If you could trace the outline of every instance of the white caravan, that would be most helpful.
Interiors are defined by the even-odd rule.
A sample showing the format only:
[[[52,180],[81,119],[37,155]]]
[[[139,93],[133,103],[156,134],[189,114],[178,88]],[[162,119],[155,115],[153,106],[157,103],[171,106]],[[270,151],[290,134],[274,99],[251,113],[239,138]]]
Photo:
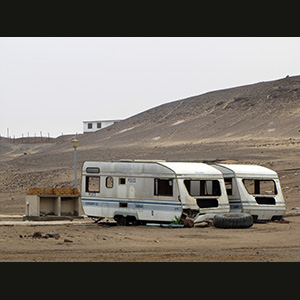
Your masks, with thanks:
[[[224,177],[228,198],[230,205],[230,210],[233,212],[244,212],[252,215],[254,220],[280,220],[284,216],[286,208],[278,176],[276,172],[265,167],[254,165],[222,164],[214,164],[213,166],[222,172]]]
[[[87,216],[97,218],[114,218],[120,225],[125,225],[129,222],[135,223],[148,221],[155,222],[170,222],[183,215],[194,218],[199,212],[203,214],[208,213],[212,214],[229,212],[230,208],[222,173],[215,168],[203,163],[197,163],[154,161],[136,161],[103,162],[91,161],[84,162],[82,168],[81,200],[84,212]]]

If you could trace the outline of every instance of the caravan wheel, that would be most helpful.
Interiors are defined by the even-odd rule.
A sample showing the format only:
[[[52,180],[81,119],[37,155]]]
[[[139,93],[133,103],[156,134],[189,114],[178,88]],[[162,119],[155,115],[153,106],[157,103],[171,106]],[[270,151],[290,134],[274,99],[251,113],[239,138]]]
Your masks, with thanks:
[[[128,221],[126,217],[122,216],[116,216],[115,219],[116,220],[118,225],[121,226],[126,226],[128,225]]]

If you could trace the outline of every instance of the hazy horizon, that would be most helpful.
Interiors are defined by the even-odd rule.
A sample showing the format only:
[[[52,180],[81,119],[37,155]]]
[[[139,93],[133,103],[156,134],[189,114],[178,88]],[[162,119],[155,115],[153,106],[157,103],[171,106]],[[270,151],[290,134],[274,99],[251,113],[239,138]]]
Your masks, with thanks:
[[[270,38],[235,38],[223,38],[181,37],[177,38],[161,37],[120,37],[70,38],[66,37],[16,38],[2,38],[0,40],[0,135],[6,137],[8,127],[10,137],[33,136],[40,136],[40,132],[45,136],[56,137],[63,134],[83,133],[83,121],[125,119],[161,104],[217,90],[279,79],[300,74],[300,37]]]

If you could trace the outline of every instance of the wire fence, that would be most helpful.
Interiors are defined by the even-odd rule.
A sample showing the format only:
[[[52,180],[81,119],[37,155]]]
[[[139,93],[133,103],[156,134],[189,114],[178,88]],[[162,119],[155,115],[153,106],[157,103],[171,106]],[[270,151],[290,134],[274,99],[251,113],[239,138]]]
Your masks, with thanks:
[[[0,140],[9,143],[53,143],[55,142],[55,138],[42,136],[35,136],[33,137],[18,137],[20,138],[12,137],[0,137]]]
[[[26,136],[25,137],[22,133],[22,137],[18,137],[12,136],[5,137],[0,135],[0,141],[2,141],[8,143],[34,143],[32,144],[39,143],[55,143],[59,140],[62,140],[70,138],[75,137],[77,138],[79,135],[78,133],[74,134],[63,134],[62,132],[62,135],[56,138],[52,137],[48,134],[48,136],[41,136],[43,135],[37,136],[38,135],[33,136],[29,136],[29,134]]]

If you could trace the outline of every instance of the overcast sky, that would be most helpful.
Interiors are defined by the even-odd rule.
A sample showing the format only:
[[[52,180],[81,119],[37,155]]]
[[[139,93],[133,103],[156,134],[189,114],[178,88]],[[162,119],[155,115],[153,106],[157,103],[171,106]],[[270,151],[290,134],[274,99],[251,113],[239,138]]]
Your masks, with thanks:
[[[22,135],[39,136],[41,130],[43,135],[55,137],[62,134],[82,133],[83,129],[82,120],[124,119],[158,105],[215,90],[283,78],[287,75],[300,75],[300,38],[237,38],[203,38],[199,37],[173,38],[106,37],[84,38],[29,38],[0,38],[0,135],[6,137],[8,127],[10,136],[21,137]]]

